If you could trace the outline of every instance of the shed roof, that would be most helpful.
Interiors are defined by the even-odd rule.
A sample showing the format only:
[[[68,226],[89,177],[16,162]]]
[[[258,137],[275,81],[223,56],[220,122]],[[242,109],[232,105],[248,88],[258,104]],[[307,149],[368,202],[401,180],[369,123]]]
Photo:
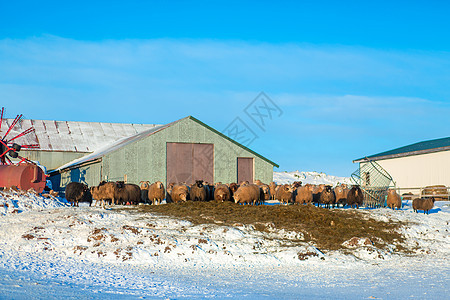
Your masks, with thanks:
[[[450,137],[445,137],[447,138],[443,138],[425,141],[420,142],[412,144],[391,150],[383,152],[373,155],[366,157],[360,158],[353,161],[353,162],[357,163],[365,161],[367,159],[374,160],[378,160],[394,158],[416,155],[450,150]]]
[[[219,135],[249,152],[268,162],[274,166],[278,167],[278,165],[257,153],[225,135],[195,118],[191,116],[163,125],[159,125],[152,128],[131,136],[122,138],[116,141],[97,150],[92,153],[85,156],[72,161],[60,167],[52,172],[60,172],[67,169],[71,169],[76,168],[81,165],[93,163],[99,161],[103,156],[127,145],[131,143],[139,140],[154,134],[171,126],[185,119],[189,119],[203,126]]]
[[[154,124],[134,124],[112,123],[89,122],[59,121],[25,119],[16,125],[7,136],[12,138],[31,127],[35,127],[35,131],[15,140],[19,144],[23,145],[32,144],[39,144],[40,148],[34,150],[47,151],[59,151],[89,153],[106,145],[108,145],[122,138],[131,136],[144,131],[159,126]],[[4,135],[14,119],[3,119],[0,136]]]

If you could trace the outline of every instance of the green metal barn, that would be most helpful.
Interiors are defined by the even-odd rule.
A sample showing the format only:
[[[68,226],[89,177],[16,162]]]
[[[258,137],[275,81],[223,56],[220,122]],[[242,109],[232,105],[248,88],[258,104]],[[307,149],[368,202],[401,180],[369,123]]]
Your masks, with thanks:
[[[140,181],[161,181],[165,184],[173,182],[185,182],[190,184],[197,180],[204,180],[211,183],[218,182],[239,182],[244,180],[253,181],[257,179],[267,183],[273,180],[273,167],[278,165],[248,148],[226,136],[193,117],[191,116],[165,125],[158,125],[133,135],[122,138],[109,145],[68,163],[50,172],[50,179],[55,190],[63,190],[68,183],[73,181],[86,183],[90,186],[97,185],[101,180],[112,181],[124,180],[129,183],[139,184]]]

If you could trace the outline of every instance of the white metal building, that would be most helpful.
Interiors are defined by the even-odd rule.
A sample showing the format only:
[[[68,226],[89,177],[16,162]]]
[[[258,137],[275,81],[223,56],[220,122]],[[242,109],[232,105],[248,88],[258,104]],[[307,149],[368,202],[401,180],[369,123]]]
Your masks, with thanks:
[[[366,157],[357,159],[352,162],[359,163],[361,169],[363,165],[367,163],[367,159],[375,161],[390,174],[397,187],[405,191],[409,189],[415,189],[433,185],[441,185],[450,186],[450,137],[420,142]],[[370,173],[365,175],[370,177]]]

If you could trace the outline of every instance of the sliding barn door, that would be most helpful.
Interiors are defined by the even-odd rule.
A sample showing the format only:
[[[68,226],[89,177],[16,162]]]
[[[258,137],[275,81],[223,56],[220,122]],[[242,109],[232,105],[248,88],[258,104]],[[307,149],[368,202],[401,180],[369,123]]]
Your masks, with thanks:
[[[174,143],[167,143],[167,184],[174,183],[184,182],[191,185],[196,180],[203,180],[214,184],[214,162],[214,149],[213,144]]]
[[[252,184],[254,180],[253,176],[254,172],[253,165],[254,167],[253,158],[245,158],[239,157],[237,163],[237,173],[238,183],[242,182],[243,181],[248,181]]]

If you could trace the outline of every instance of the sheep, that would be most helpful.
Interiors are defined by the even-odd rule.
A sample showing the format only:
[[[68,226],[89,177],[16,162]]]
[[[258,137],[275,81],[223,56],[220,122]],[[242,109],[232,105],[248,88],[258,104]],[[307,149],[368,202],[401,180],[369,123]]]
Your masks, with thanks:
[[[418,213],[418,210],[423,210],[424,214],[429,214],[429,210],[431,210],[434,206],[435,198],[433,197],[429,197],[431,198],[417,198],[413,200],[412,205],[414,212]]]
[[[298,187],[302,186],[302,182],[300,181],[294,181],[291,185],[291,187],[294,189],[292,190],[296,190]]]
[[[250,184],[249,181],[241,181],[239,185],[242,186],[249,185]]]
[[[172,192],[173,188],[173,186],[176,184],[172,183],[170,183],[167,185],[166,194],[166,203],[172,203],[173,201],[171,197]]]
[[[190,190],[190,199],[194,201],[207,201],[207,192],[204,185],[202,180],[198,180],[193,184],[191,185]]]
[[[234,194],[234,199],[235,203],[248,204],[256,204],[260,199],[260,190],[258,186],[253,184],[247,184],[249,185],[244,185],[239,187],[237,191]]]
[[[364,197],[362,192],[359,186],[356,185],[351,188],[347,196],[347,204],[351,207],[356,206],[356,208],[359,208],[359,206],[362,206]]]
[[[317,203],[319,206],[320,200],[320,195],[323,190],[324,190],[325,186],[324,184],[319,184],[321,185],[314,185],[313,188],[313,203]]]
[[[115,197],[114,197],[116,185],[112,182],[109,182],[101,181],[98,186],[91,187],[90,189],[92,196],[92,198],[96,200],[95,204],[93,205],[96,206],[99,200],[100,202],[101,200],[101,206],[104,207],[105,205],[105,201],[109,199],[110,203],[115,204]]]
[[[126,184],[122,181],[118,181],[117,183],[116,181],[116,187],[114,197],[117,204],[124,204],[129,203],[134,205],[138,204],[141,198],[141,192],[139,186],[138,186],[134,184]]]
[[[261,184],[263,185],[260,185],[260,187],[263,193],[263,198],[260,200],[270,200],[271,198],[270,188],[269,185],[265,184]]]
[[[82,183],[76,182],[71,182],[66,186],[65,191],[65,198],[70,202],[71,206],[75,206],[77,207],[79,206],[79,202],[89,202],[89,206],[91,206],[92,202],[92,195],[87,185]]]
[[[330,206],[333,206],[334,208],[335,200],[335,195],[333,190],[331,186],[330,185],[326,185],[324,189],[320,194],[319,201],[320,203],[325,205],[326,208],[330,208]]]
[[[189,188],[187,185],[183,184],[175,184],[172,189],[171,194],[171,198],[174,203],[183,202],[181,201],[186,202],[189,198]]]
[[[153,203],[151,204],[161,204],[162,201],[165,197],[165,191],[163,183],[160,181],[156,181],[158,182],[153,183],[149,186],[147,194],[147,198]]]
[[[150,182],[148,181],[140,181],[141,197],[141,202],[144,203],[149,203],[150,201],[148,197],[148,193],[150,185]]]
[[[307,204],[312,203],[313,199],[313,189],[314,187],[310,184],[306,184],[305,186],[301,186],[297,188],[295,198],[295,203],[298,204]]]
[[[338,207],[341,204],[344,208],[347,203],[347,198],[348,190],[346,187],[346,185],[339,185],[341,186],[336,186],[334,190],[335,196],[335,201]]]
[[[231,192],[228,186],[224,184],[220,184],[216,186],[214,192],[214,200],[217,201],[223,202],[226,201],[230,201],[231,199]]]
[[[269,183],[270,192],[271,198],[271,200],[274,200],[275,198],[276,189],[277,185],[276,183],[272,181],[272,182]]]
[[[214,192],[215,186],[211,184],[210,184],[207,182],[203,182],[203,186],[204,185],[207,192],[207,200],[210,201],[208,200],[213,200],[214,198]]]
[[[259,186],[263,185],[264,184],[260,181],[262,180],[257,179],[259,180],[254,181],[254,185],[255,184]]]
[[[397,194],[397,192],[393,189],[389,189],[388,192],[386,203],[389,208],[394,209],[396,208],[401,210],[402,204],[401,196]]]
[[[293,191],[292,187],[288,184],[283,184],[285,185],[280,186],[276,193],[275,199],[279,200],[282,203],[287,205],[288,204],[293,201]]]
[[[229,185],[228,183],[228,187],[230,188],[231,197],[233,198],[234,197],[234,193],[238,190],[239,186],[237,183],[231,183]]]

